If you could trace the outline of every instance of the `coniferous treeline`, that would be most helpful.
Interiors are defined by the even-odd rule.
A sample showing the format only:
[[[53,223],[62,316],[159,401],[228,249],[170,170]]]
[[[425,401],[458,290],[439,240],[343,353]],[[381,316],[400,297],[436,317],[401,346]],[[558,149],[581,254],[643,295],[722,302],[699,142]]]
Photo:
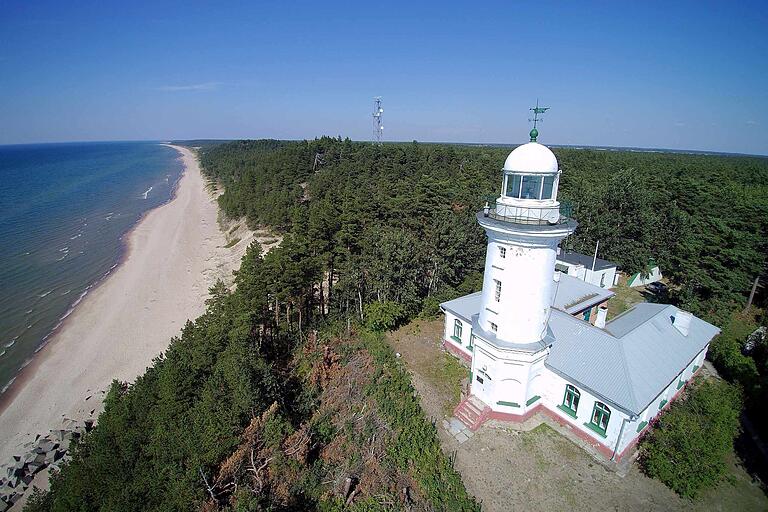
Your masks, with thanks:
[[[326,137],[304,142],[243,141],[211,147],[202,153],[202,162],[210,176],[227,187],[219,203],[232,216],[246,215],[250,223],[282,227],[305,239],[310,251],[331,274],[331,306],[338,308],[358,307],[372,301],[397,301],[411,313],[436,293],[449,294],[474,272],[482,271],[485,241],[473,217],[489,196],[497,196],[501,183],[501,166],[510,148],[429,144],[387,144],[379,146]],[[573,202],[580,227],[565,246],[591,255],[599,239],[601,257],[617,262],[626,273],[647,272],[649,260],[655,260],[672,283],[671,300],[701,316],[721,323],[735,306],[743,305],[755,277],[765,271],[768,228],[768,158],[750,157],[554,149],[563,172],[559,199]]]
[[[297,247],[288,243],[262,257],[256,242],[248,250],[236,275],[234,292],[219,283],[211,291],[206,312],[194,322],[189,322],[163,355],[132,385],[113,383],[95,429],[74,447],[72,459],[51,480],[50,492],[35,494],[24,510],[32,511],[236,510],[241,511],[321,510],[328,511],[440,510],[480,511],[446,456],[441,452],[434,425],[424,417],[407,373],[380,335],[348,329],[343,323],[315,323],[319,331],[299,331],[298,324],[281,319],[271,307],[271,299],[278,290],[285,290],[284,301],[308,286],[290,282],[277,262],[287,260]]]

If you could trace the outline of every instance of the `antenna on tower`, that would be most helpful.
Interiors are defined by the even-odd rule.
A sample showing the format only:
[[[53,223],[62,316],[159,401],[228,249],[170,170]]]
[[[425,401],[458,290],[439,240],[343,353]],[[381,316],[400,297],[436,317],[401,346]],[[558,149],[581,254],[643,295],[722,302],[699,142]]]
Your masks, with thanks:
[[[382,119],[383,109],[381,105],[381,98],[382,97],[378,96],[374,98],[374,110],[372,115],[373,119],[373,140],[378,144],[382,144],[383,132],[384,128],[382,124]]]
[[[529,118],[529,122],[533,122],[534,124],[533,128],[530,133],[530,138],[531,142],[536,142],[538,137],[537,122],[543,122],[543,120],[539,118],[539,114],[544,114],[551,107],[540,107],[538,99],[537,97],[536,105],[535,107],[528,109],[534,112],[534,118]]]

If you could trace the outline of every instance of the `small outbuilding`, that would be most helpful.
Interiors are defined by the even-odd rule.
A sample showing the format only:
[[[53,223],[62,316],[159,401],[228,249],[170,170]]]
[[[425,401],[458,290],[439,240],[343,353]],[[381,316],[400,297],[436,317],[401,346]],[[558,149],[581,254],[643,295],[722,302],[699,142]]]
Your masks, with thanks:
[[[642,287],[652,283],[660,281],[662,278],[662,274],[659,267],[652,258],[649,262],[645,272],[639,272],[629,276],[627,282],[627,286],[632,287]]]
[[[602,288],[610,288],[614,286],[618,283],[618,264],[599,258],[570,251],[560,251],[556,258],[555,270]]]

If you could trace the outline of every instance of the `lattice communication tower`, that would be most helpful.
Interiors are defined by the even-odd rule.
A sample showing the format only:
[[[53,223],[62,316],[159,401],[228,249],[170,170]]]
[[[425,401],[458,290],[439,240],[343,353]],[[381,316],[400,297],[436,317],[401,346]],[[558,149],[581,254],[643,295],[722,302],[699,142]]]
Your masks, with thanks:
[[[372,115],[373,119],[373,140],[378,144],[382,144],[383,134],[383,130],[382,119],[383,111],[381,98],[382,97],[378,96],[374,98],[374,110]]]

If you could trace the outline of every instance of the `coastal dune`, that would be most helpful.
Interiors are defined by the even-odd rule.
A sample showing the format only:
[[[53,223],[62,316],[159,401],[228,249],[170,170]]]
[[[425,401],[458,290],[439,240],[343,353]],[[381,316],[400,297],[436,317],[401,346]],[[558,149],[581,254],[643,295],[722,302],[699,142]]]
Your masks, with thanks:
[[[200,171],[198,162],[192,150],[172,145],[180,154],[185,168],[172,201],[149,212],[128,235],[126,258],[107,279],[87,295],[48,344],[25,369],[3,399],[4,405],[0,415],[0,465],[6,464],[23,451],[23,445],[51,429],[60,428],[63,418],[82,420],[98,416],[105,393],[113,379],[131,382],[147,368],[156,356],[166,349],[171,338],[179,333],[185,322],[203,313],[209,289],[220,277],[229,281],[254,233],[232,226],[242,240],[228,244],[225,233],[219,228],[217,203]]]

